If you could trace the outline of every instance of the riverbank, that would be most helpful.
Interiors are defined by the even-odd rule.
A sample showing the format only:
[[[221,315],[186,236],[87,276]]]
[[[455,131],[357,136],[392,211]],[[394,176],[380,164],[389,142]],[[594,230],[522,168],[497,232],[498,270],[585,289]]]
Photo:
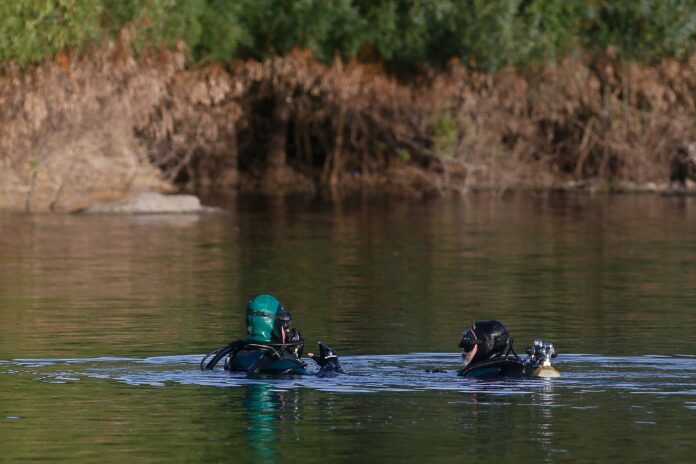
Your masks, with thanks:
[[[569,59],[556,66],[533,70],[507,69],[494,74],[473,73],[455,62],[440,72],[431,71],[399,81],[378,65],[336,60],[331,66],[318,63],[308,52],[298,51],[271,60],[185,66],[184,49],[154,51],[135,58],[128,35],[124,32],[119,39],[80,57],[62,51],[45,64],[26,70],[7,68],[0,79],[0,209],[28,211],[74,211],[100,201],[118,200],[146,191],[230,191],[275,193],[331,191],[342,195],[364,190],[408,196],[436,195],[471,190],[562,189],[670,191],[670,163],[676,152],[696,140],[696,55],[685,61],[665,60],[651,67],[594,59]]]

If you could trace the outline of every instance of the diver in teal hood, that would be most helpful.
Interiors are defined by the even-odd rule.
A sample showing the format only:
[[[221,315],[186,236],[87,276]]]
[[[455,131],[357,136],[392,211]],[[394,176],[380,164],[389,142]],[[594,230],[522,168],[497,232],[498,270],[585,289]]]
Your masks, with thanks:
[[[277,298],[269,294],[260,294],[251,298],[247,304],[245,321],[247,336],[246,340],[237,340],[205,356],[201,362],[201,369],[212,370],[219,361],[226,357],[224,365],[225,370],[246,372],[250,374],[301,375],[307,374],[306,365],[301,359],[304,347],[304,340],[299,330],[289,327],[292,321],[291,315]],[[342,372],[335,352],[320,342],[318,355],[308,354],[320,367],[319,375]]]

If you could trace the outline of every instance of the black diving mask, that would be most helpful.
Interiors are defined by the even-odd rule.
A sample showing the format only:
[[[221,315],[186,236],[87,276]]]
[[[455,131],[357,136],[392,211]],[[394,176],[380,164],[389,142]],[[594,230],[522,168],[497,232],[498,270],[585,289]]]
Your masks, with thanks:
[[[275,321],[273,331],[274,341],[281,343],[287,343],[287,336],[289,332],[289,327],[292,321],[292,318],[290,312],[286,311],[283,305],[281,304],[278,309],[274,317]]]
[[[471,328],[462,334],[461,340],[458,346],[465,352],[469,352],[473,350],[475,346],[482,343],[476,336],[475,332]]]

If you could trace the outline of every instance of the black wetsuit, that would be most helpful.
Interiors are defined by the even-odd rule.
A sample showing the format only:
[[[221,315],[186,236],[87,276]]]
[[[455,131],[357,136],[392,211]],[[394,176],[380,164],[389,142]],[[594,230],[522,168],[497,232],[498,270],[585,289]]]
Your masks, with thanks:
[[[486,379],[502,377],[516,377],[518,378],[531,376],[532,370],[532,364],[524,361],[516,356],[499,356],[489,359],[473,363],[458,371],[458,376],[466,376],[481,379]]]

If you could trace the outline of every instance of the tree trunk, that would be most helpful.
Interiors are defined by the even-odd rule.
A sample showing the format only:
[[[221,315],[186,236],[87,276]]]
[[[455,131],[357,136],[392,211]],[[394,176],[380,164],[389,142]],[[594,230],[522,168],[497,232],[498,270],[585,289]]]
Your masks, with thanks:
[[[269,174],[274,175],[283,171],[286,165],[286,153],[287,133],[290,114],[290,108],[288,103],[284,97],[277,97],[275,103],[272,116],[272,125],[268,145],[266,169]]]
[[[225,141],[221,144],[220,151],[222,155],[219,162],[220,167],[218,171],[218,177],[216,180],[216,187],[222,190],[230,190],[236,187],[239,181],[238,166],[238,146],[236,128],[227,136]]]
[[[277,97],[275,103],[272,116],[271,132],[268,139],[265,173],[260,186],[262,191],[271,194],[282,194],[292,192],[314,192],[314,186],[311,180],[296,172],[287,165],[287,154],[286,150],[290,117],[290,101],[288,97]]]
[[[336,187],[338,180],[338,174],[342,164],[342,155],[344,140],[345,118],[345,105],[342,104],[339,111],[336,127],[336,136],[333,150],[327,158],[323,168],[322,177],[322,183],[327,184],[332,187]]]

